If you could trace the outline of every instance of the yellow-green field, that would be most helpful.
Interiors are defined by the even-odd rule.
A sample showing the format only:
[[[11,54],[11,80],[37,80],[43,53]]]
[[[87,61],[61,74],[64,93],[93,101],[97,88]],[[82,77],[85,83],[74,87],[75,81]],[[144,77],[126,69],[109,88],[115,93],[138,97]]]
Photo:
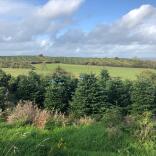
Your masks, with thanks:
[[[77,77],[78,77],[80,73],[94,73],[98,75],[103,68],[107,69],[109,72],[111,76],[116,77],[120,77],[124,79],[128,79],[132,80],[136,79],[136,76],[143,71],[148,69],[146,69],[140,68],[134,68],[116,67],[105,67],[99,66],[83,65],[79,65],[61,64],[49,64],[42,66],[44,65],[38,64],[40,65],[35,65],[36,69],[34,71],[38,72],[37,73],[45,76],[46,75],[53,73],[54,70],[59,66],[72,74]],[[7,68],[3,69],[5,72],[10,74],[14,76],[16,76],[26,74],[31,70],[27,69],[16,69]],[[156,70],[149,69],[147,70],[152,70],[150,71],[156,72]]]

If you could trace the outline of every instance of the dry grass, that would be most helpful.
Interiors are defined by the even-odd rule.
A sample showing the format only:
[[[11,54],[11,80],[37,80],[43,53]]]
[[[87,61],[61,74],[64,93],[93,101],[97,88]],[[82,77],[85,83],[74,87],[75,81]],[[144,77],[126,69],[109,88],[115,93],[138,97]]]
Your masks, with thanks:
[[[44,128],[45,125],[49,117],[49,113],[47,111],[39,109],[38,107],[31,102],[29,101],[23,101],[19,102],[15,108],[10,114],[7,119],[7,122],[11,124],[17,124],[15,123],[26,124],[32,124],[38,127],[39,128]]]
[[[49,115],[49,116],[46,126],[47,129],[52,129],[56,127],[67,127],[65,126],[69,125],[69,118],[63,114],[56,111],[55,112],[51,112]]]
[[[45,126],[47,122],[50,117],[50,113],[48,111],[44,110],[40,110],[38,114],[35,119],[35,126],[39,128],[45,128]]]
[[[13,111],[8,117],[7,122],[13,124],[11,123],[15,123],[19,122],[25,124],[30,124],[34,123],[36,117],[39,113],[39,109],[34,105],[33,106],[32,102],[26,101],[20,101],[17,105]]]
[[[84,116],[86,117],[81,117],[78,121],[78,125],[90,125],[94,123],[95,121],[95,120],[89,117],[88,117]]]
[[[17,104],[17,105],[13,110],[7,117],[7,122],[10,124],[19,124],[24,125],[28,124],[33,125],[39,128],[45,128],[52,129],[56,127],[65,127],[71,125],[81,126],[82,125],[90,125],[94,123],[95,121],[89,117],[85,117],[78,119],[73,118],[73,116],[72,115],[68,116],[65,115],[56,111],[51,112],[47,112],[49,111],[39,109],[38,107],[31,102],[29,101],[22,101]]]

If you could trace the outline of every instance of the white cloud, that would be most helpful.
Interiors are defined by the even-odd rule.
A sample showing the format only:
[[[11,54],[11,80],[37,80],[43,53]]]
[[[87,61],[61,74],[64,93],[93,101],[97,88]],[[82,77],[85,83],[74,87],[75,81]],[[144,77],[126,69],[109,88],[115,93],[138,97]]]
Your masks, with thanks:
[[[132,10],[122,17],[116,21],[108,25],[104,24],[98,25],[94,29],[87,33],[80,29],[74,29],[68,30],[64,33],[60,35],[60,32],[69,25],[73,23],[72,16],[75,11],[80,7],[84,0],[49,0],[46,4],[38,6],[34,5],[23,0],[15,0],[14,2],[11,0],[7,0],[3,1],[0,1],[0,55],[25,54],[34,54],[42,52],[46,53],[48,55],[62,56],[62,55],[66,56],[105,57],[113,57],[117,56],[122,57],[132,57],[136,56],[141,57],[156,57],[156,8],[151,5],[143,5],[136,9]]]
[[[11,36],[13,42],[27,42],[35,39],[39,36],[41,36],[47,34],[50,36],[52,36],[59,30],[67,25],[68,25],[73,21],[68,19],[70,15],[80,7],[80,4],[84,1],[82,0],[50,0],[45,4],[41,6],[36,6],[32,4],[22,0],[16,0],[14,1],[10,0],[6,0],[4,1],[0,1],[0,41],[6,42],[6,36]],[[5,35],[5,40],[4,38]]]
[[[102,24],[94,28],[91,32],[87,33],[80,31],[75,30],[69,31],[59,38],[53,46],[52,50],[55,46],[55,51],[59,51],[61,54],[61,51],[69,51],[71,56],[77,55],[82,56],[105,57],[103,56],[109,57],[113,57],[117,56],[124,57],[133,57],[135,56],[142,57],[146,56],[151,57],[156,57],[156,8],[150,5],[142,5],[141,7],[133,10],[128,13],[113,23],[109,25]],[[76,47],[80,47],[79,54]]]
[[[55,18],[59,16],[70,15],[73,11],[77,10],[83,1],[84,0],[49,0],[49,2],[40,8],[38,10],[37,15],[42,16],[40,17],[51,18]]]
[[[121,25],[124,26],[128,27],[129,28],[136,26],[136,25],[141,23],[145,20],[149,18],[148,17],[156,13],[154,12],[156,11],[154,7],[150,5],[143,5],[139,8],[135,9],[131,11],[127,14],[123,16],[120,22]]]

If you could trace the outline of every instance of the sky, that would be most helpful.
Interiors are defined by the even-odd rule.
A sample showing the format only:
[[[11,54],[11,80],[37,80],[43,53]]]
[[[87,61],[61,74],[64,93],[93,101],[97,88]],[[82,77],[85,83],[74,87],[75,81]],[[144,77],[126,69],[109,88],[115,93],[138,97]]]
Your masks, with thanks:
[[[142,58],[156,58],[156,0],[0,0],[0,55],[4,56],[9,55],[35,55],[42,54],[50,56],[61,56],[84,57],[118,57],[131,58],[135,57]]]

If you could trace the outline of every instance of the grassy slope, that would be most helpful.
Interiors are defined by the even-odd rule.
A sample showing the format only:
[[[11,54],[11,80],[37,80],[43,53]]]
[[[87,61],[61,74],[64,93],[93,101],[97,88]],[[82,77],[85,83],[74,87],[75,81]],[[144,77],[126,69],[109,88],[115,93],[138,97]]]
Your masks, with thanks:
[[[85,127],[79,127],[57,128],[52,131],[45,130],[41,130],[31,127],[17,127],[11,126],[1,122],[0,125],[0,151],[1,155],[10,156],[14,155],[17,156],[44,156],[46,155],[71,156],[119,156],[133,155],[134,156],[155,156],[156,154],[154,151],[150,150],[148,152],[142,148],[142,145],[139,145],[135,140],[125,133],[119,133],[115,135],[110,136],[102,124],[96,124],[91,126]],[[139,146],[141,147],[139,151]]]
[[[60,64],[49,64],[45,66],[41,65],[35,65],[36,69],[35,71],[40,74],[43,75],[47,75],[51,73],[59,66],[63,68],[67,71],[75,75],[75,76],[79,76],[80,73],[91,73],[99,74],[101,70],[101,69],[106,68],[109,72],[111,76],[116,77],[120,77],[124,79],[129,79],[134,80],[138,74],[142,72],[143,70],[147,70],[146,69],[140,68],[134,68],[116,67],[106,67],[86,65],[78,65]],[[26,74],[31,70],[27,69],[12,69],[8,68],[10,69],[4,69],[4,71],[13,75],[14,76],[16,76],[20,74]],[[151,70],[150,68],[150,70],[155,72],[155,70]]]

